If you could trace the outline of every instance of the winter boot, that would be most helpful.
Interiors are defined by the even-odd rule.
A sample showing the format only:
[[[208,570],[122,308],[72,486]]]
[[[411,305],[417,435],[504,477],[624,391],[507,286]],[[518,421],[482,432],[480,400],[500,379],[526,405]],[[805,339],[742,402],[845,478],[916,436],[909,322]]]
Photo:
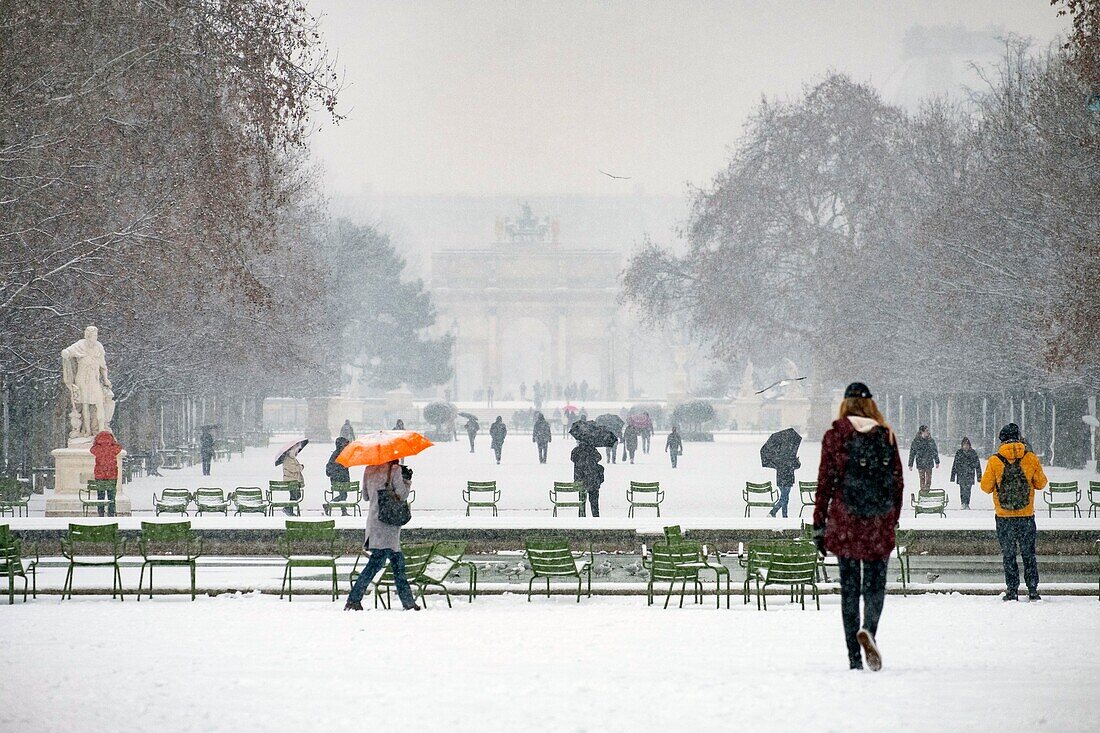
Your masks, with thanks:
[[[1043,600],[1037,590],[1033,591],[1029,591],[1028,598],[1030,602],[1037,602]]]
[[[1018,601],[1018,593],[1015,591],[1007,591],[1002,595],[1001,600],[1006,602],[1011,601]]]
[[[865,629],[860,629],[857,633],[856,638],[862,648],[866,661],[868,667],[873,671],[878,671],[882,668],[881,655],[873,636]]]
[[[350,602],[350,601],[345,604],[344,611],[364,611],[363,607],[360,602]]]
[[[422,609],[421,608],[418,604],[414,603],[413,604],[404,608],[405,611],[419,611]]]

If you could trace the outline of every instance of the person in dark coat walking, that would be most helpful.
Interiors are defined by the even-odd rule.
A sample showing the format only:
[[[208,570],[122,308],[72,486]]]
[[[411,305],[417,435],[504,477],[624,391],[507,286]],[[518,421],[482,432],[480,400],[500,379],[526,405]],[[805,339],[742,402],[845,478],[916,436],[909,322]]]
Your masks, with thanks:
[[[624,461],[629,457],[630,464],[633,464],[638,445],[640,432],[638,428],[632,424],[628,423],[623,432],[623,440],[624,452],[623,457]]]
[[[475,439],[480,427],[477,421],[472,419],[468,419],[464,427],[469,439],[470,447],[470,453],[475,453]]]
[[[669,435],[666,440],[665,452],[669,453],[671,462],[672,469],[677,467],[678,458],[683,452],[683,442],[677,426],[673,426]]]
[[[349,441],[354,441],[356,437],[354,429],[350,422],[350,419],[346,419],[341,427],[339,435]]]
[[[875,639],[884,602],[888,559],[895,546],[895,529],[903,501],[903,470],[895,435],[884,419],[865,384],[853,383],[846,389],[838,418],[823,436],[813,523],[813,537],[822,556],[829,550],[839,559],[842,618],[851,669],[862,669],[861,647],[870,669],[881,669],[881,656]],[[860,624],[860,600],[862,594],[864,621]]]
[[[203,428],[200,440],[200,456],[202,464],[202,475],[207,476],[211,475],[211,463],[215,456],[215,441],[209,428]]]
[[[962,510],[970,510],[969,506],[972,488],[975,482],[980,480],[982,472],[979,456],[972,446],[969,437],[962,437],[960,449],[956,452],[952,466],[950,480],[959,485]]]
[[[532,439],[537,446],[539,462],[544,465],[547,461],[548,451],[548,446],[552,439],[552,430],[550,425],[541,412],[537,414],[532,433]]]
[[[608,464],[615,464],[617,461],[617,449],[623,438],[621,426],[614,428],[609,428],[616,437],[616,444],[605,448],[606,459]]]
[[[911,445],[908,464],[910,471],[916,466],[920,482],[920,490],[925,491],[931,487],[932,471],[934,467],[939,467],[940,463],[937,445],[935,441],[931,436],[927,425],[921,425]]]
[[[503,444],[508,431],[506,426],[501,416],[497,416],[495,422],[490,426],[491,446],[495,454],[497,464],[500,464]]]
[[[598,450],[590,444],[581,442],[571,452],[570,458],[574,466],[574,481],[581,483],[584,487],[593,517],[599,517],[599,491],[604,479],[604,467],[600,465],[601,457]],[[580,509],[579,516],[586,516],[583,500]]]
[[[640,433],[642,448],[644,454],[649,454],[651,447],[651,441],[654,431],[653,421],[648,412],[644,412],[644,421],[641,427]]]
[[[350,482],[350,476],[348,468],[337,462],[337,458],[344,449],[349,444],[349,440],[341,436],[336,438],[335,443],[335,448],[327,462],[325,467],[326,475],[330,481],[330,487],[338,483],[346,485]],[[347,491],[334,492],[334,501],[344,501],[347,497]],[[341,508],[341,512],[342,516],[347,516],[347,508]]]

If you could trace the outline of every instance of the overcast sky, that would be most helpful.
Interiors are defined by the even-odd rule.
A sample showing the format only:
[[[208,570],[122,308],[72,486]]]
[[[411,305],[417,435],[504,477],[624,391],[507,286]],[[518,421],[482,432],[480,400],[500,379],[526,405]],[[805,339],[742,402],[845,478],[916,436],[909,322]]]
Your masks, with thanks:
[[[880,86],[890,101],[905,103],[914,88],[958,87],[960,59],[928,76],[927,67],[903,57],[902,36],[911,25],[960,26],[973,31],[997,30],[1029,36],[1046,45],[1069,26],[1045,0],[991,0],[800,2],[465,2],[349,0],[311,0],[311,9],[323,15],[322,28],[347,77],[340,105],[348,117],[337,127],[323,126],[314,138],[314,155],[323,164],[330,193],[525,195],[571,193],[591,195],[628,193],[683,194],[686,183],[704,184],[721,168],[746,118],[763,95],[789,97],[830,69]],[[599,173],[600,169],[632,180],[613,180]]]

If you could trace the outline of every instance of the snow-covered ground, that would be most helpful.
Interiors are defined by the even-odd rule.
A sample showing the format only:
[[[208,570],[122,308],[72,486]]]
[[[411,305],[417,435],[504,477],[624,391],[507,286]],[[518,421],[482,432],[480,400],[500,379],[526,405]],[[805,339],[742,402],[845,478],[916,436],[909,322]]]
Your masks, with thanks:
[[[93,597],[0,606],[0,731],[140,731],[162,732],[392,730],[411,731],[613,731],[678,730],[853,731],[1097,731],[1100,723],[1095,697],[1100,665],[1094,642],[1100,635],[1100,607],[1095,598],[1050,598],[1039,604],[1003,603],[995,598],[951,595],[888,598],[878,636],[886,667],[879,673],[847,671],[837,597],[824,597],[821,611],[802,611],[777,598],[768,613],[738,605],[731,611],[687,605],[682,609],[647,608],[643,598],[537,598],[528,604],[521,595],[491,597],[417,613],[393,611],[343,612],[329,601],[307,597],[289,604],[268,596],[249,595],[199,599],[161,598],[139,604]]]

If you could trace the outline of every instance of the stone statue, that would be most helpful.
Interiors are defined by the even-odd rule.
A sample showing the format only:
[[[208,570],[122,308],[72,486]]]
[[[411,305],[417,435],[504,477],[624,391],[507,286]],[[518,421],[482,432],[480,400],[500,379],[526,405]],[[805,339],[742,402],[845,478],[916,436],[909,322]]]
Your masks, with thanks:
[[[108,375],[104,347],[98,340],[98,328],[89,325],[84,332],[84,338],[61,351],[63,381],[70,392],[72,408],[70,415],[70,438],[91,437],[103,430],[109,430],[115,407],[114,395]]]
[[[758,399],[755,393],[756,391],[754,384],[754,371],[752,361],[748,359],[744,372],[739,394],[740,399]]]

